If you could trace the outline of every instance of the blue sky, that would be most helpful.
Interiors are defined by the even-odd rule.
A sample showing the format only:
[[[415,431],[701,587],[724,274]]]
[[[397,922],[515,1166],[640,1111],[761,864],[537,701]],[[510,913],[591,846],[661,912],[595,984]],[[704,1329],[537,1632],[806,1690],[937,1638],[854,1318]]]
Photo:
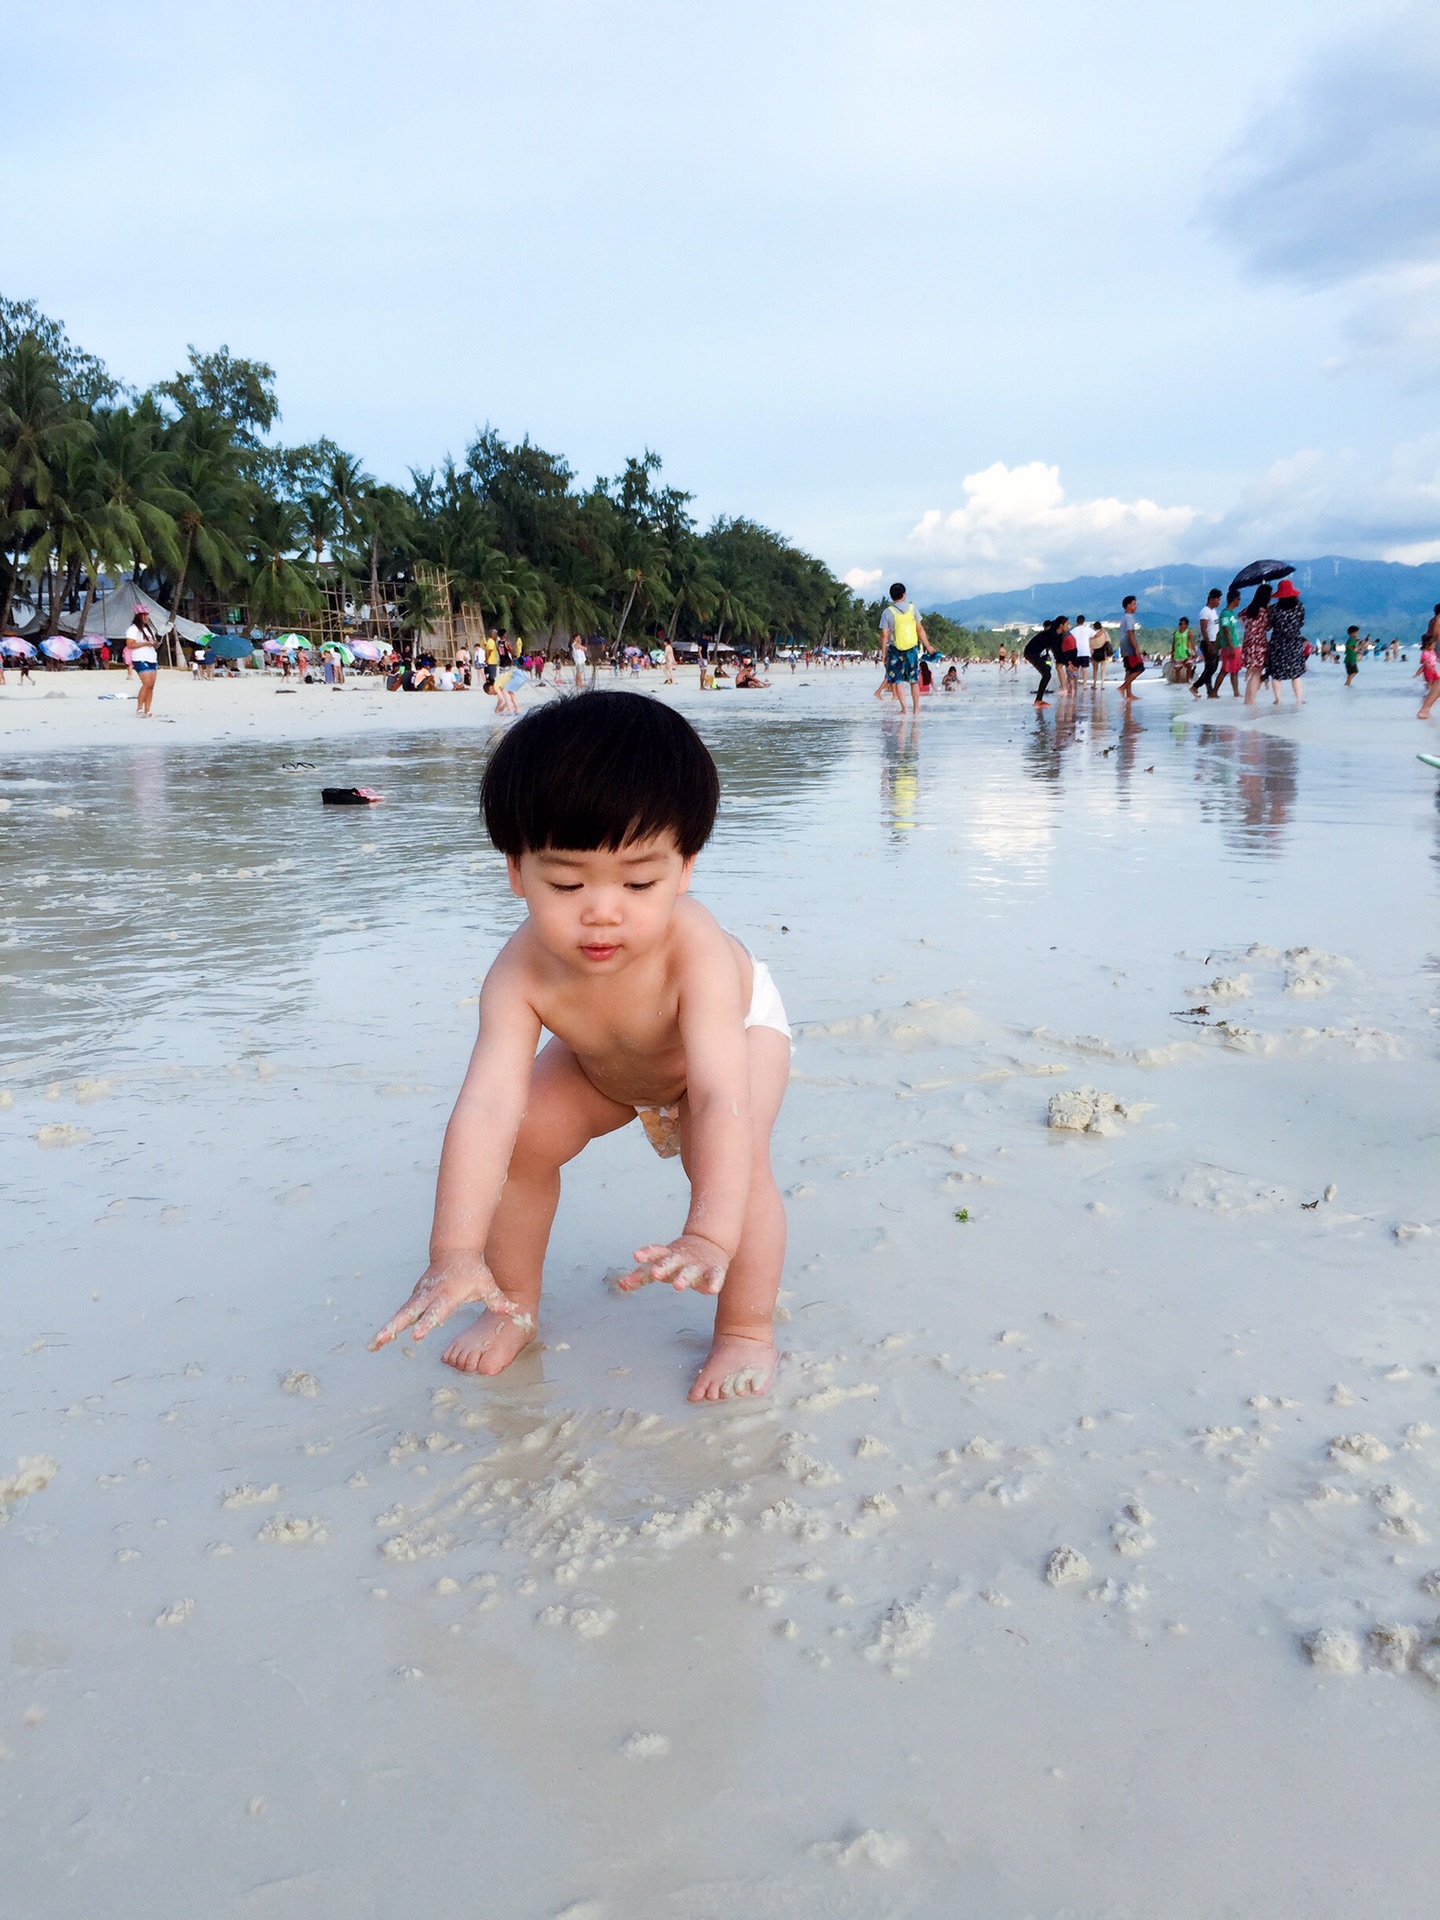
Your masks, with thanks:
[[[783,530],[859,581],[901,573],[924,594],[959,594],[1085,571],[1283,550],[1440,558],[1440,37],[1432,8],[1303,0],[1209,0],[1203,9],[1103,0],[1086,9],[1045,0],[781,0],[450,3],[51,0],[8,24],[7,136],[18,211],[0,244],[0,291],[37,300],[131,382],[165,377],[194,342],[267,358],[277,367],[286,438],[330,434],[390,479],[459,451],[477,423],[561,449],[585,478],[649,444],[703,513],[747,512]]]

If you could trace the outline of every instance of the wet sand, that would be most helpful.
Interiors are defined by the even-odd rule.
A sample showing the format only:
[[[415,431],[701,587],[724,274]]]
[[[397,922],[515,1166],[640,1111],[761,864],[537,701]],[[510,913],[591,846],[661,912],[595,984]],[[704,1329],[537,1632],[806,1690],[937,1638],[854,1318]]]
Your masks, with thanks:
[[[782,676],[770,696],[677,694],[717,752],[727,801],[696,890],[772,966],[800,1033],[776,1157],[792,1223],[780,1389],[770,1405],[690,1409],[682,1395],[706,1335],[703,1303],[604,1285],[633,1245],[674,1228],[682,1183],[633,1127],[595,1146],[566,1178],[538,1345],[498,1382],[453,1377],[430,1344],[369,1356],[363,1342],[419,1271],[440,1134],[472,1038],[477,981],[517,912],[473,812],[484,696],[291,695],[230,683],[175,688],[173,730],[70,695],[23,710],[0,689],[5,1307],[0,1339],[7,1433],[0,1483],[9,1663],[0,1690],[6,1908],[19,1916],[393,1916],[934,1916],[1430,1915],[1434,1910],[1440,1445],[1435,1193],[1437,776],[1418,763],[1411,660],[1341,689],[1338,669],[1314,669],[1304,714],[1244,711],[1151,684],[1127,723],[1117,697],[1036,717],[1019,681],[980,667],[912,727],[876,712],[867,674]],[[320,784],[372,784],[390,796],[379,810],[321,809]]]

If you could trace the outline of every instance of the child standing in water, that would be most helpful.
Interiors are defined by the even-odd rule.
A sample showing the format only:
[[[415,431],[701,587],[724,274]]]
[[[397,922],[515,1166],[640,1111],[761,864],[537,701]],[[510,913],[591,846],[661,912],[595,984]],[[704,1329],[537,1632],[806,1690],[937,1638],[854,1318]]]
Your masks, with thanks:
[[[592,1140],[639,1119],[658,1154],[681,1157],[692,1187],[688,1217],[678,1236],[638,1248],[624,1290],[656,1282],[718,1296],[713,1343],[688,1395],[693,1402],[768,1391],[775,1371],[773,1318],[787,1236],[783,1204],[769,1164],[769,1140],[790,1072],[790,1029],[770,972],[688,894],[695,860],[714,827],[719,777],[703,743],[679,713],[639,694],[605,691],[576,695],[528,714],[502,739],[484,774],[481,809],[528,916],[491,965],[480,996],[479,1037],[444,1140],[427,1268],[408,1300],[370,1342],[373,1351],[409,1327],[420,1340],[463,1304],[486,1309],[443,1354],[459,1370],[497,1375],[534,1339],[545,1252],[560,1190],[560,1169]]]
[[[1427,720],[1440,697],[1440,661],[1437,657],[1437,642],[1433,623],[1423,639],[1419,666],[1415,677],[1421,677],[1424,684],[1424,694],[1418,713],[1419,718]]]

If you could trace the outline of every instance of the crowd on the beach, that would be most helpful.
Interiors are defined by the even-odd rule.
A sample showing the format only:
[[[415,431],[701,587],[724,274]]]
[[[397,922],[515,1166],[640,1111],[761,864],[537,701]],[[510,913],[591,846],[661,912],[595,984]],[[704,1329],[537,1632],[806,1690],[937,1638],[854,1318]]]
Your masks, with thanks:
[[[1275,583],[1259,582],[1247,605],[1239,588],[1209,590],[1193,629],[1188,615],[1178,619],[1163,666],[1167,679],[1187,687],[1194,699],[1221,699],[1227,681],[1232,696],[1253,707],[1268,686],[1275,706],[1282,704],[1282,688],[1289,686],[1296,707],[1305,704],[1301,682],[1311,658],[1343,662],[1346,687],[1354,685],[1365,657],[1408,661],[1408,652],[1400,638],[1383,645],[1351,624],[1342,644],[1328,640],[1316,645],[1304,635],[1306,611],[1299,591],[1287,576]],[[999,666],[1015,668],[1022,656],[1040,676],[1033,701],[1037,709],[1049,708],[1052,679],[1062,699],[1103,689],[1112,658],[1122,671],[1121,698],[1133,700],[1140,677],[1156,658],[1145,651],[1135,595],[1124,598],[1116,639],[1103,621],[1062,615],[1052,616],[1016,651],[999,648]],[[917,653],[918,673],[905,664],[911,656],[898,652],[895,632],[917,632],[928,653],[923,628],[897,582],[881,628],[888,667],[880,695],[925,675],[924,659]],[[1440,606],[1438,602],[1421,638],[1417,677],[1425,683],[1419,717],[1428,719],[1440,700]]]

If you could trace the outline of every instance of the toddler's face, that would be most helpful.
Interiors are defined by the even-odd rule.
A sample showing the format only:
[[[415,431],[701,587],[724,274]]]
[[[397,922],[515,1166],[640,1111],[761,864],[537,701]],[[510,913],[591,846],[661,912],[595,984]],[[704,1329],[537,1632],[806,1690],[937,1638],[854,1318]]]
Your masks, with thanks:
[[[658,947],[664,939],[677,899],[689,889],[694,862],[681,856],[672,836],[666,834],[612,851],[547,849],[507,861],[512,891],[526,900],[533,928],[544,948],[559,961],[590,973],[609,974]]]

